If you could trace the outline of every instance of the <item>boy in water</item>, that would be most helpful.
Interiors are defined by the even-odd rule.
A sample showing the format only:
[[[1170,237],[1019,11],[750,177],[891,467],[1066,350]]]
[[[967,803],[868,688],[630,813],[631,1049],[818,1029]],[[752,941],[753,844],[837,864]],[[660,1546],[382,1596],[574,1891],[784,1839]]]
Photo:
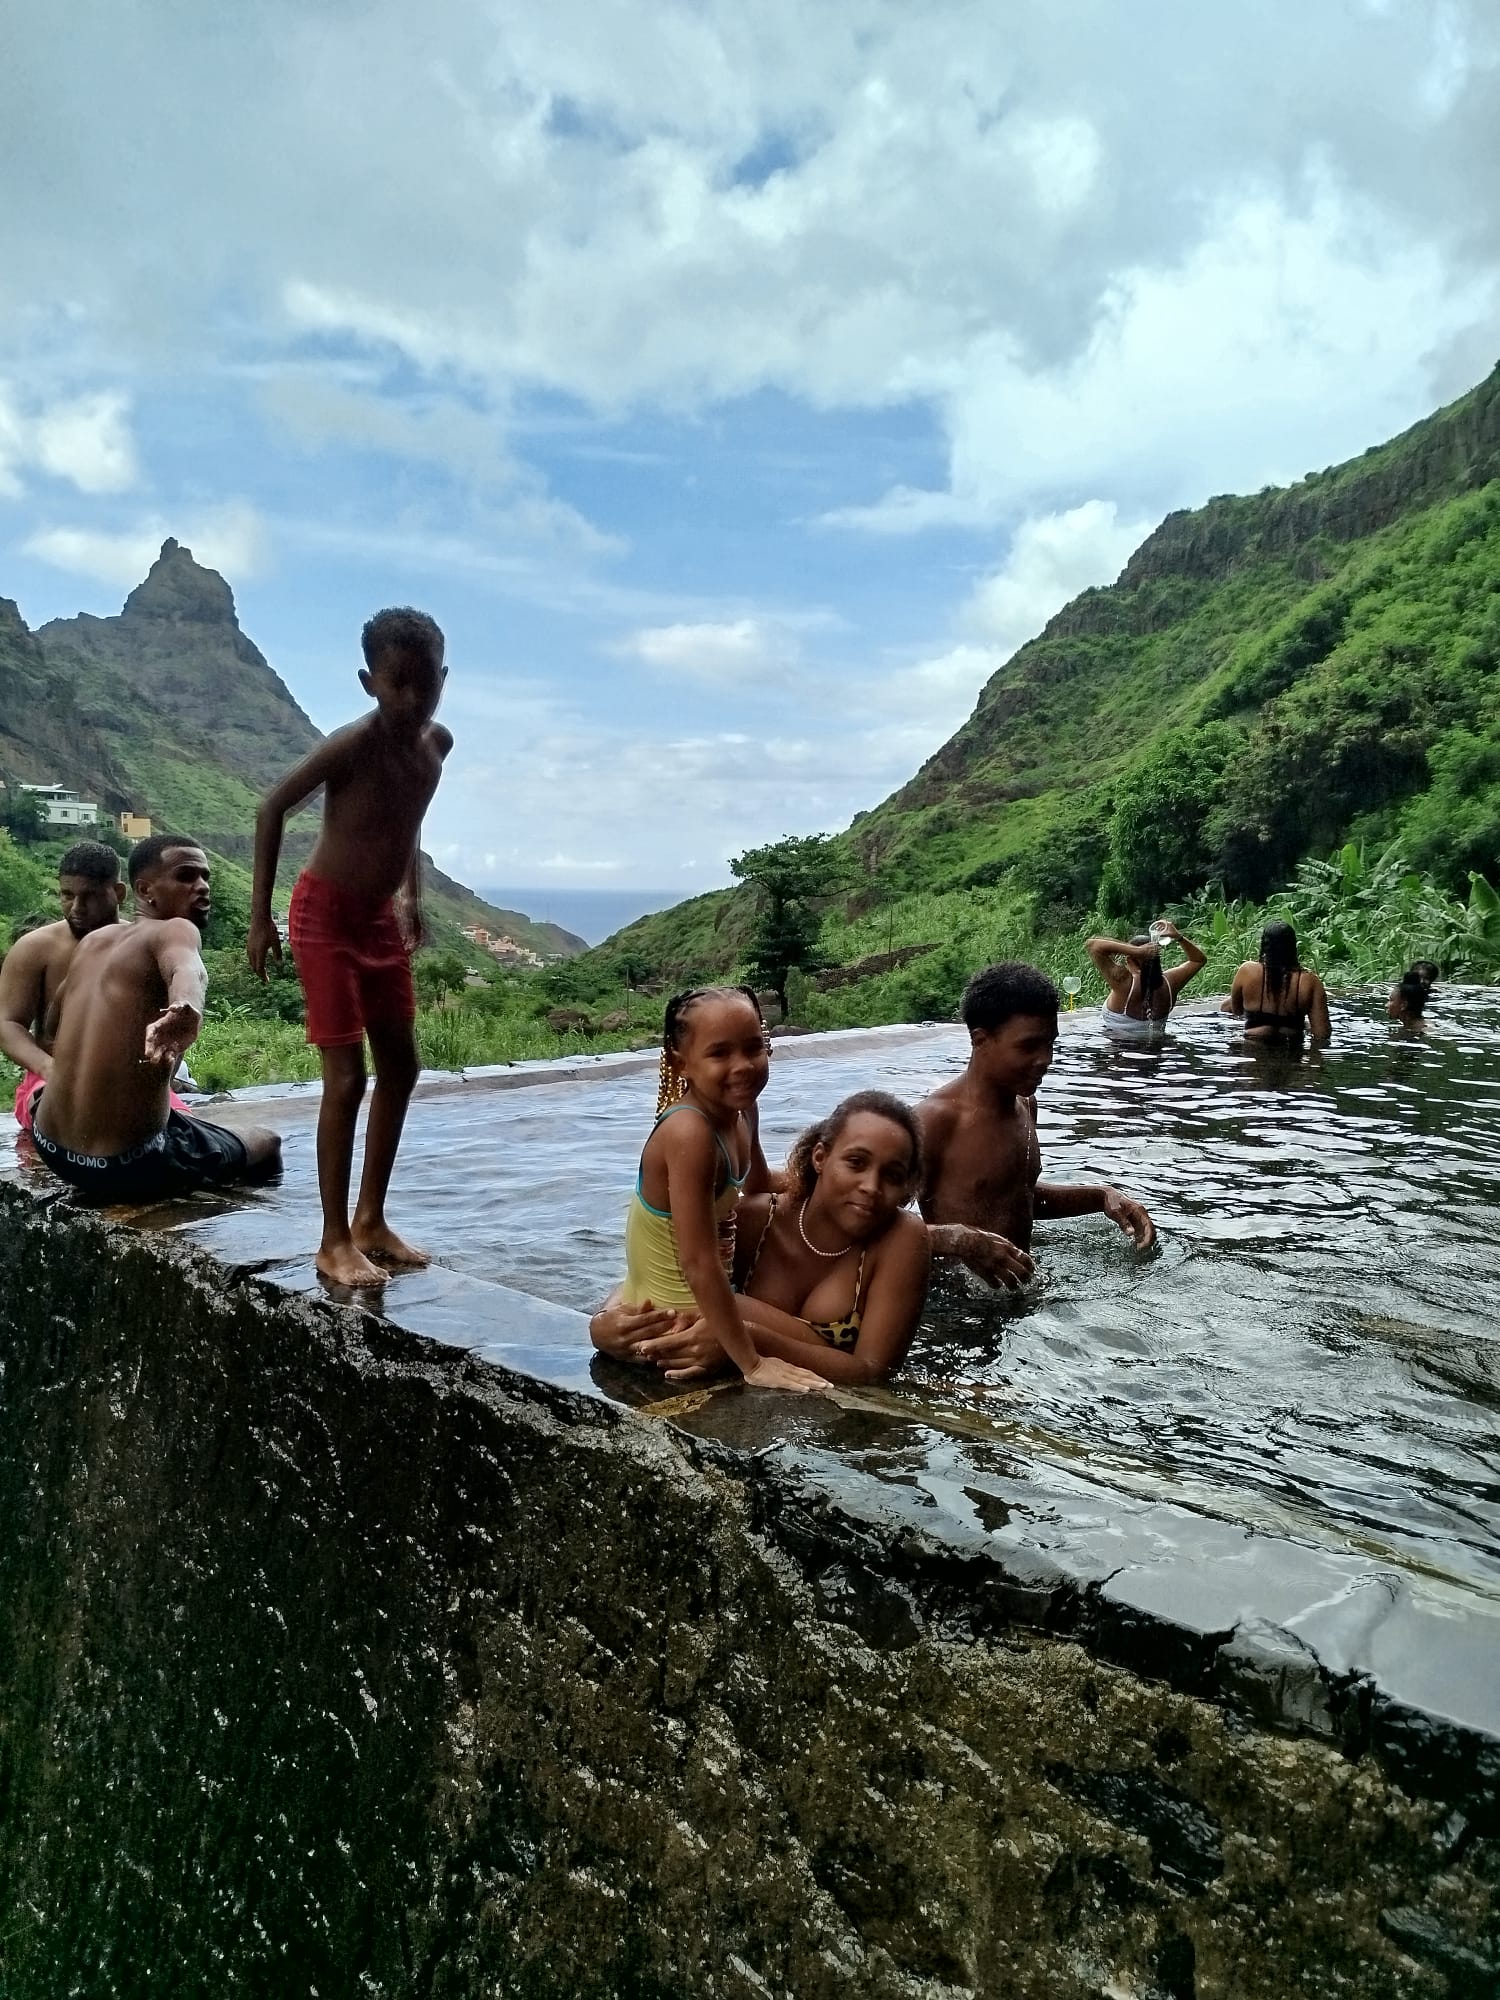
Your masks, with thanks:
[[[1006,962],[986,968],[969,980],[960,1010],[971,1039],[971,1057],[963,1074],[918,1105],[926,1164],[920,1211],[931,1226],[934,1252],[959,1257],[992,1281],[1029,1273],[1029,1255],[1015,1260],[1023,1269],[1011,1273],[995,1266],[993,1233],[1022,1253],[1029,1252],[1034,1221],[1103,1212],[1144,1250],[1155,1241],[1155,1229],[1144,1207],[1109,1186],[1043,1184],[1034,1095],[1052,1062],[1058,1031],[1058,993],[1044,973],[1022,962]]]
[[[393,1232],[385,1217],[385,1202],[408,1103],[419,1071],[410,954],[421,943],[419,831],[454,739],[433,717],[446,679],[443,633],[430,617],[407,607],[380,611],[363,629],[361,684],[377,703],[374,713],[334,733],[270,791],[257,813],[249,961],[263,980],[268,954],[282,955],[271,904],[285,816],[324,787],[323,821],[317,844],[293,891],[289,939],[306,1000],[307,1041],[319,1048],[323,1078],[316,1152],[324,1227],[315,1265],[328,1281],[347,1287],[384,1284],[386,1265],[421,1267],[429,1258]],[[348,1204],[356,1121],[366,1082],[363,1043],[368,1034],[376,1073],[361,1183],[351,1223]]]

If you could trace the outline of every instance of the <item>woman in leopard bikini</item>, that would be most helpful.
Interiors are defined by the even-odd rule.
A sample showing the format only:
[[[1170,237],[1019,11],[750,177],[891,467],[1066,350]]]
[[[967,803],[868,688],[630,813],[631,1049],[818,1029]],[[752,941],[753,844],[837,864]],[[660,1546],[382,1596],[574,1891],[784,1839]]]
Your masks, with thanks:
[[[912,1110],[888,1093],[867,1090],[851,1097],[799,1137],[791,1150],[781,1191],[742,1200],[737,1215],[736,1277],[740,1314],[760,1353],[790,1361],[840,1384],[884,1381],[899,1367],[909,1347],[926,1297],[930,1257],[927,1228],[906,1206],[921,1188],[921,1133]],[[590,1323],[595,1345],[619,1358],[651,1362],[671,1380],[695,1379],[720,1371],[724,1357],[699,1323],[663,1329],[664,1317],[610,1305]]]

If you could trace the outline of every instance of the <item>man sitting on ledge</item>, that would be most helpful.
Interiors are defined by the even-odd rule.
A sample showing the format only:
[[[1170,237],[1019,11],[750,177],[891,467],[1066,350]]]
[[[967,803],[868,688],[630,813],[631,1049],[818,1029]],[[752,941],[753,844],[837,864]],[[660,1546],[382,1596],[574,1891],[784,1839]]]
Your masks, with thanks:
[[[169,1083],[175,1064],[201,1030],[207,982],[199,945],[210,911],[210,868],[204,852],[176,835],[157,835],[139,843],[130,856],[129,879],[137,899],[137,923],[100,929],[79,942],[59,998],[50,1074],[33,1112],[32,1138],[46,1164],[94,1204],[144,1204],[207,1187],[273,1175],[280,1166],[280,1140],[266,1129],[236,1133],[170,1108]]]

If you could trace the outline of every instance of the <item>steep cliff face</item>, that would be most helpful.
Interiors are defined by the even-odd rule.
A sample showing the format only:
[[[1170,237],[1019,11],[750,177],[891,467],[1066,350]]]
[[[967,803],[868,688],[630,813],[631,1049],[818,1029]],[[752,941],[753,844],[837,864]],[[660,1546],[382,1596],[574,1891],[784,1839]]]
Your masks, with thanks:
[[[189,737],[211,737],[220,763],[256,791],[266,786],[319,742],[319,733],[239,624],[230,585],[216,572],[197,564],[189,549],[168,538],[145,580],[130,593],[120,614],[105,619],[83,614],[43,625],[35,636],[44,656],[65,677],[88,679],[88,668],[105,669]]]
[[[102,803],[112,809],[128,803],[129,779],[110,740],[108,723],[95,702],[85,706],[71,677],[52,669],[36,636],[27,628],[14,601],[0,597],[0,774],[25,782],[60,782],[80,788],[92,787]],[[122,699],[126,690],[117,683],[114,693]]]
[[[1091,1492],[1052,1550],[1009,1531],[1025,1507],[1026,1445],[985,1442],[927,1486],[907,1484],[912,1419],[869,1407],[786,1418],[730,1391],[722,1418],[681,1396],[635,1418],[601,1400],[575,1316],[438,1268],[384,1317],[335,1307],[264,1274],[265,1219],[197,1214],[227,1262],[33,1199],[0,1179],[0,1899],[0,1988],[9,2000],[224,1995],[454,2000],[1103,2000],[1439,2000],[1493,1993],[1500,1968],[1500,1853],[1487,1600],[1443,1600],[1443,1663],[1417,1649],[1432,1627],[1389,1564],[1247,1535],[1177,1506],[1140,1523]]]
[[[1115,791],[1176,732],[1228,717],[1245,738],[1236,767],[1257,796],[1237,796],[1235,768],[1205,810],[1204,868],[1255,894],[1274,884],[1303,853],[1362,829],[1389,836],[1432,778],[1431,755],[1455,729],[1483,735],[1495,724],[1495,586],[1500,560],[1500,368],[1468,395],[1390,442],[1285,490],[1226,497],[1169,516],[1133,555],[1115,585],[1082,593],[985,684],[970,720],[895,795],[857,823],[851,838],[864,863],[896,889],[1000,879],[1008,869],[1045,899],[1065,893],[1067,871],[1048,857],[1084,831],[1091,847],[1074,900],[1095,890],[1107,860]],[[1393,766],[1374,737],[1400,730],[1408,752]],[[1358,738],[1336,769],[1319,750]],[[1308,793],[1325,795],[1326,808],[1309,807]],[[1455,847],[1452,867],[1475,863]]]

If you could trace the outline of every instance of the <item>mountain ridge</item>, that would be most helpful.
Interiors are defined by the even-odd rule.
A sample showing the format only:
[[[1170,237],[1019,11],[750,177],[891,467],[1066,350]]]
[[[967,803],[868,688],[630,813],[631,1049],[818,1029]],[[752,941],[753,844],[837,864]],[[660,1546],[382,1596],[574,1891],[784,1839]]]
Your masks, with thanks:
[[[898,789],[836,837],[850,865],[868,879],[851,903],[863,909],[919,893],[1006,886],[1028,901],[1037,922],[1072,925],[1100,905],[1123,920],[1217,881],[1228,893],[1260,897],[1289,877],[1299,860],[1354,838],[1407,841],[1415,861],[1455,884],[1468,868],[1494,869],[1500,823],[1500,367],[1463,396],[1361,456],[1258,495],[1223,495],[1166,516],[1130,557],[1115,583],[1082,591],[993,673],[962,726]],[[727,970],[743,953],[755,892],[722,891],[630,925],[598,950],[629,953],[666,973]]]

